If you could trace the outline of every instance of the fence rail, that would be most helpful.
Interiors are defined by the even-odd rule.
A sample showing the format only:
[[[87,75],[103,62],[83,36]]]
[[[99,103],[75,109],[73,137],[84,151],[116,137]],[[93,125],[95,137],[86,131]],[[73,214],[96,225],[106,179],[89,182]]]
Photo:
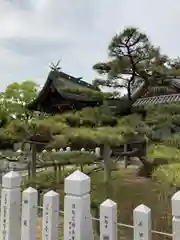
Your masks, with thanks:
[[[64,229],[62,233],[64,240],[90,240],[94,239],[93,232],[93,220],[99,221],[100,231],[100,240],[118,240],[118,227],[129,228],[133,230],[134,240],[152,240],[152,234],[157,234],[170,237],[174,240],[180,240],[180,190],[172,196],[172,234],[152,230],[151,215],[151,209],[144,205],[137,206],[133,212],[133,225],[129,225],[117,222],[117,204],[113,201],[109,199],[105,200],[100,206],[100,218],[92,218],[90,211],[90,178],[80,171],[76,171],[70,175],[65,179],[64,190],[65,194],[64,201],[64,211],[60,211],[59,194],[51,190],[43,195],[43,206],[38,206],[38,195],[37,190],[30,187],[23,191],[21,204],[21,188],[20,190],[21,177],[18,172],[12,171],[3,176],[2,182],[1,199],[0,239],[5,240],[36,240],[36,226],[37,210],[42,208],[42,239],[51,240],[59,240],[59,224],[60,214],[63,214]]]
[[[164,236],[172,237],[173,235],[172,233],[168,233],[155,230],[151,230],[152,234],[156,234]],[[130,229],[134,229],[134,226],[132,225],[122,223],[118,223],[117,221],[117,227],[118,227],[122,228],[121,227]],[[97,221],[100,222],[100,219],[99,218],[91,217],[93,221]],[[61,211],[58,212],[64,216],[64,211],[59,210]],[[37,208],[43,210],[43,207],[41,206],[37,206]]]

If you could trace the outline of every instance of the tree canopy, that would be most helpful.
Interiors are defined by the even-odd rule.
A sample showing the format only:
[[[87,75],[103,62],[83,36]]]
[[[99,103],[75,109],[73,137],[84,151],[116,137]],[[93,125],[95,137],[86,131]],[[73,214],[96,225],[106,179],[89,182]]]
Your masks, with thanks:
[[[94,80],[94,84],[97,85],[106,86],[116,88],[123,88],[127,89],[128,99],[131,100],[132,98],[132,92],[133,88],[140,84],[140,81],[135,81],[138,77],[144,82],[146,87],[150,84],[154,84],[157,80],[162,79],[170,75],[174,64],[178,62],[177,60],[174,62],[169,60],[169,59],[166,55],[162,54],[159,47],[155,47],[150,41],[147,35],[136,28],[130,27],[125,29],[121,32],[113,37],[108,47],[108,53],[109,61],[97,63],[92,67],[102,76],[106,75],[107,76],[102,78]],[[124,77],[124,74],[128,74],[128,77]],[[170,66],[169,61],[172,67],[167,67]]]
[[[169,111],[177,111],[178,107],[175,103],[170,109],[166,106],[157,106],[153,109],[148,108],[148,113],[144,120],[138,112],[122,117],[116,116],[112,110],[105,102],[101,107],[83,109],[82,111],[71,112],[53,116],[41,115],[31,112],[26,108],[26,104],[36,97],[37,93],[37,84],[32,81],[25,81],[21,83],[14,83],[8,86],[6,90],[0,96],[0,102],[1,106],[0,113],[0,117],[2,124],[0,131],[1,137],[9,137],[13,139],[26,139],[35,136],[40,141],[44,139],[51,141],[51,145],[59,147],[69,144],[78,144],[83,146],[88,142],[94,145],[109,143],[118,144],[130,138],[136,138],[146,136],[150,137],[154,131],[158,128],[158,121],[163,121],[163,126],[177,126],[179,118]],[[179,58],[175,59],[171,59],[167,56],[161,53],[160,48],[153,45],[146,34],[135,28],[129,27],[113,37],[108,47],[108,61],[96,64],[92,67],[101,75],[106,75],[106,77],[96,81],[96,84],[118,88],[127,87],[128,97],[131,101],[132,90],[140,83],[135,79],[138,77],[147,85],[154,84],[170,75],[177,75],[179,70]],[[125,79],[123,75],[129,73],[129,78]],[[96,94],[104,95],[101,91]],[[104,94],[106,99],[108,94]]]
[[[30,102],[31,100],[37,96],[37,84],[33,81],[25,81],[21,83],[19,83],[15,82],[8,86],[7,86],[6,90],[2,93],[1,94],[0,98],[1,106],[1,110],[5,115],[11,117],[9,118],[16,119],[27,120],[32,117],[32,112],[28,111],[27,107],[26,109],[26,104]]]

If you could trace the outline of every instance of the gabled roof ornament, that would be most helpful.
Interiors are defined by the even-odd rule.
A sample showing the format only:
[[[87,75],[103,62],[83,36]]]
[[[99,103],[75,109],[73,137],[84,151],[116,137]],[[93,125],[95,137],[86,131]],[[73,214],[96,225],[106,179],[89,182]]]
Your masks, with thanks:
[[[61,69],[60,65],[59,67],[60,61],[59,59],[58,62],[56,64],[52,63],[51,63],[50,67],[52,72],[53,71],[58,71],[58,73]]]

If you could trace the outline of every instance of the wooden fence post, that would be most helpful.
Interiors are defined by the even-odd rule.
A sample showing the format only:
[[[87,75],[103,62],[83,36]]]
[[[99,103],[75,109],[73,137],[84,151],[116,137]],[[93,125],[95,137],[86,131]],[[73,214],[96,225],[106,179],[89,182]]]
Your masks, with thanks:
[[[173,215],[172,224],[172,228],[173,240],[179,240],[180,238],[180,191],[179,191],[177,192],[176,192],[173,196],[171,200],[172,204],[172,217]]]
[[[109,198],[100,205],[100,240],[117,240],[117,204],[111,200]]]
[[[134,240],[151,240],[152,238],[152,231],[151,214],[151,209],[146,206],[142,204],[140,205],[134,209],[133,214],[134,233]]]
[[[42,229],[42,239],[51,240],[58,240],[59,238],[59,225],[60,221],[59,216],[59,194],[51,190],[45,194],[44,193],[43,200],[43,210]]]
[[[2,180],[1,201],[1,215],[0,232],[1,236],[0,239],[5,240],[19,240],[20,238],[20,186],[21,178],[19,174],[17,172],[11,171],[3,176]]]
[[[23,239],[30,240],[36,240],[36,225],[37,209],[37,205],[38,195],[37,190],[32,188],[33,187],[29,187],[29,188],[23,191],[22,202],[22,210],[21,229],[21,240],[25,240]]]
[[[64,240],[74,239],[79,240],[91,240],[93,239],[93,235],[92,220],[90,212],[90,179],[88,176],[81,172],[77,170],[66,178],[65,181],[65,187],[64,191],[66,195],[64,201]]]

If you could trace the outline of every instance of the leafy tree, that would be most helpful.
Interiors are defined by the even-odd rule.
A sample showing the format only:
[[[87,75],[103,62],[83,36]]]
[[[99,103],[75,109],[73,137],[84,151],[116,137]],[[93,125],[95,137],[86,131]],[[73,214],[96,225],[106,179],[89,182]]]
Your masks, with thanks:
[[[37,84],[32,81],[25,81],[21,83],[15,82],[8,86],[5,91],[1,93],[0,98],[0,118],[1,122],[0,137],[1,147],[8,139],[10,143],[13,142],[9,140],[20,141],[24,142],[31,133],[31,121],[34,117],[38,118],[37,117],[36,113],[30,111],[26,108],[26,104],[33,100],[37,94]],[[13,144],[5,145],[5,146],[9,147]]]
[[[25,81],[21,83],[19,83],[15,82],[8,86],[5,91],[1,94],[0,99],[0,100],[2,107],[1,111],[9,117],[9,119],[14,119],[25,120],[25,121],[29,120],[33,117],[33,113],[29,111],[26,107],[26,104],[33,100],[36,97],[37,93],[37,85],[35,82],[31,81]]]
[[[161,54],[159,48],[155,48],[150,42],[146,34],[142,33],[138,29],[134,28],[126,28],[121,32],[113,37],[110,44],[108,48],[108,55],[110,59],[108,62],[98,63],[93,66],[93,69],[97,71],[100,75],[107,75],[107,79],[98,79],[94,81],[94,85],[101,85],[116,88],[127,88],[128,97],[129,101],[132,101],[132,92],[133,88],[140,84],[142,81],[136,81],[138,76],[145,83],[144,89],[151,83],[155,81],[159,78],[161,78],[168,74],[168,69],[165,64],[168,60],[167,56]],[[130,76],[128,78],[123,76],[123,74],[127,74]]]

